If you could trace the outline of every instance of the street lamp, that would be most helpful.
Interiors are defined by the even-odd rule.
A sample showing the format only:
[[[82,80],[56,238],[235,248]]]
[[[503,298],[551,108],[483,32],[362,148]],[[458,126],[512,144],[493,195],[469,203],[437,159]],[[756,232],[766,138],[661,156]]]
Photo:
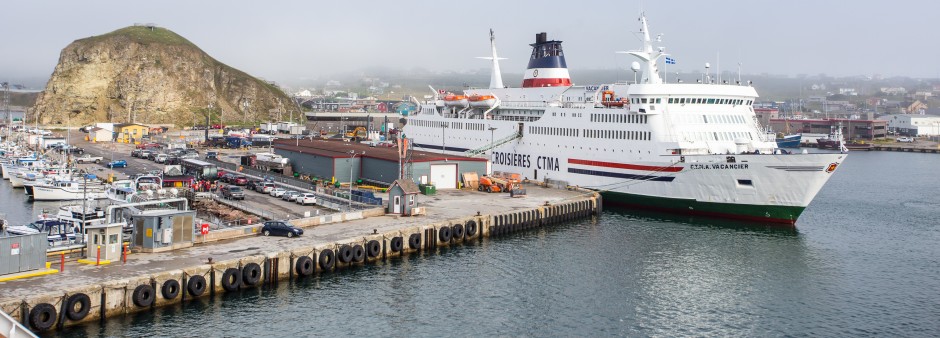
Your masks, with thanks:
[[[352,156],[350,159],[350,172],[349,193],[349,209],[352,210],[351,206],[353,198],[352,192],[352,188],[354,180],[353,175],[353,167],[354,169],[353,162],[354,160],[356,155],[362,155],[366,152],[362,150],[361,154],[357,154],[354,150],[350,150],[349,152]]]

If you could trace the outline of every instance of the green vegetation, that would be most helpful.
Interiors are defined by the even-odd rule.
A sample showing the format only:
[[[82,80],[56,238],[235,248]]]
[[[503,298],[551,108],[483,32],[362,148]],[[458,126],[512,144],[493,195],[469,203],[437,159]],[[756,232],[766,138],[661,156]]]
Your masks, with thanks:
[[[127,38],[137,43],[144,44],[156,43],[170,45],[182,45],[191,46],[198,49],[195,44],[168,29],[157,27],[135,26],[131,26],[116,30],[112,32],[79,40],[76,42],[82,42],[93,43],[102,41],[108,39],[123,37]]]

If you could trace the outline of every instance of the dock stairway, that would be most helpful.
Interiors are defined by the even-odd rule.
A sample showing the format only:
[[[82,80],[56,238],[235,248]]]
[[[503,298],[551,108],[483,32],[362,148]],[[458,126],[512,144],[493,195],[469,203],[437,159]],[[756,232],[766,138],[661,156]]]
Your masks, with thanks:
[[[522,133],[517,132],[498,140],[492,143],[480,148],[469,150],[465,152],[465,156],[470,157],[476,157],[480,156],[489,150],[509,142],[522,137]]]

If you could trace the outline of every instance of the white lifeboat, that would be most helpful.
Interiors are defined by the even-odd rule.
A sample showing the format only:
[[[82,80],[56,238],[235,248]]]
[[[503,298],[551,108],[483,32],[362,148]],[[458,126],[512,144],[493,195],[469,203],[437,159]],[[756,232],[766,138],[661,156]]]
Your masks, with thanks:
[[[491,108],[495,106],[497,101],[496,97],[492,95],[473,95],[469,97],[469,103],[471,107],[486,108]]]

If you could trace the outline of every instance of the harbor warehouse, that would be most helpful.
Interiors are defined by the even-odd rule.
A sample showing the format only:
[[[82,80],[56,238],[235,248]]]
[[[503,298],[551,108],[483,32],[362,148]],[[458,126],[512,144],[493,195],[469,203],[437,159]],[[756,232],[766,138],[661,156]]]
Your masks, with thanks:
[[[127,123],[123,124],[116,124],[114,127],[117,134],[120,141],[126,143],[135,141],[139,141],[140,138],[149,133],[149,127],[145,125],[141,124],[133,123]]]
[[[399,174],[399,152],[397,147],[371,147],[365,144],[330,140],[276,140],[273,146],[275,153],[290,159],[292,170],[297,173],[318,177],[329,180],[334,179],[338,182],[348,182],[360,179],[365,182],[389,185],[397,179]],[[411,178],[417,183],[435,184],[437,189],[456,189],[463,173],[474,172],[481,175],[487,172],[487,159],[452,155],[420,151],[412,151],[407,157],[411,165]]]

